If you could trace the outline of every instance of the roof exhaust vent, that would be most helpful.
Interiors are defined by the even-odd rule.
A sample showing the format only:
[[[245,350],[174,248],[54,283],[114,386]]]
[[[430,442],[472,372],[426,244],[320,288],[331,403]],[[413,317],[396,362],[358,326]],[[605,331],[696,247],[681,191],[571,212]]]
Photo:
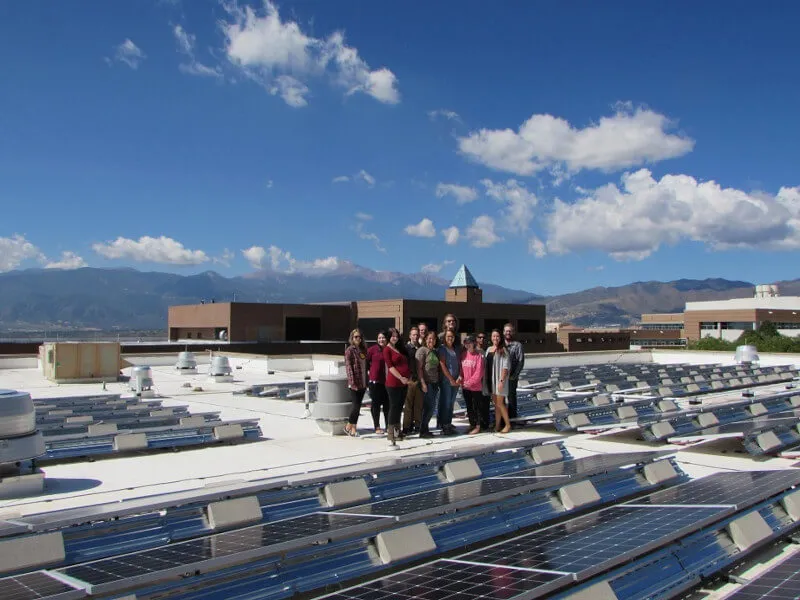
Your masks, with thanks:
[[[764,298],[779,297],[779,290],[777,285],[771,284],[764,284],[760,285],[756,285],[754,298]]]
[[[197,369],[197,362],[193,353],[188,351],[184,351],[179,353],[176,365],[176,369],[182,374],[196,373]]]
[[[735,362],[738,364],[747,364],[758,363],[759,359],[756,347],[751,345],[741,345],[743,346],[738,346],[735,352]]]

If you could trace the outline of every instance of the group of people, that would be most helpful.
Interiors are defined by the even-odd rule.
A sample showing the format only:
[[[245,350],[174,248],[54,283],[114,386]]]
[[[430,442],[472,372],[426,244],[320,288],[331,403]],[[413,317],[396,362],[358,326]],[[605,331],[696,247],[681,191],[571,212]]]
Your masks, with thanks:
[[[455,399],[460,387],[465,402],[469,421],[469,434],[473,435],[490,429],[490,401],[495,405],[495,432],[506,433],[511,430],[511,420],[517,417],[516,389],[519,375],[524,366],[524,352],[521,344],[514,340],[514,327],[509,322],[500,330],[492,330],[488,342],[485,333],[468,334],[462,339],[458,331],[458,319],[449,313],[444,319],[442,332],[429,331],[426,322],[411,326],[407,342],[395,327],[377,333],[377,343],[368,348],[359,329],[352,330],[344,356],[347,379],[352,405],[345,432],[352,437],[358,436],[357,425],[365,392],[369,390],[371,401],[371,414],[376,435],[386,433],[389,444],[393,447],[407,435],[417,432],[422,439],[432,437],[430,422],[435,412],[436,426],[442,435],[453,435],[458,433],[452,422]],[[381,413],[384,417],[385,429],[380,426]]]

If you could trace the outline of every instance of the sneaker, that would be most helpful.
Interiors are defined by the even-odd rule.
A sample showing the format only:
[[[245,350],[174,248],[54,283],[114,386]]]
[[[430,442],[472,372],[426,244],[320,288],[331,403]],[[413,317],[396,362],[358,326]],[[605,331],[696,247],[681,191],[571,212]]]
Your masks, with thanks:
[[[422,432],[419,434],[419,438],[424,439],[429,439],[435,437],[433,433],[429,431],[424,431],[426,432]]]

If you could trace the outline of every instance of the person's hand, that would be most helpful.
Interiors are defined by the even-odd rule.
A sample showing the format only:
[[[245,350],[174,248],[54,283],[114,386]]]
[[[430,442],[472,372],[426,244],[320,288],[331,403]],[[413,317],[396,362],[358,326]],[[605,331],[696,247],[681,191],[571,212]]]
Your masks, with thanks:
[[[405,377],[401,377],[400,379],[403,385],[408,385],[409,379]]]
[[[502,380],[498,382],[498,391],[501,392],[503,391],[504,387],[504,383]]]
[[[423,380],[421,383],[421,388],[423,392],[423,393],[427,393],[428,389],[426,384]]]

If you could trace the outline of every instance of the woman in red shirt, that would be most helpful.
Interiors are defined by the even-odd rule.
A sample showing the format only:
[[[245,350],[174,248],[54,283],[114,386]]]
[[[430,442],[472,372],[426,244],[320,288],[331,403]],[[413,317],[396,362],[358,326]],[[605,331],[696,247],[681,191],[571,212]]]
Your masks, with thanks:
[[[399,331],[395,328],[388,329],[389,337],[389,342],[383,350],[383,356],[386,367],[386,377],[385,384],[389,399],[389,414],[387,422],[387,438],[391,447],[396,448],[396,440],[401,439],[400,428],[401,418],[407,391],[407,386],[411,375],[408,359],[406,355],[406,346]]]
[[[388,424],[388,398],[385,386],[386,369],[383,357],[383,351],[388,339],[385,331],[379,331],[377,335],[377,343],[368,348],[366,362],[368,373],[368,387],[371,400],[371,412],[374,425],[375,433],[379,435],[385,433],[380,427],[380,416],[382,411],[384,420]]]

